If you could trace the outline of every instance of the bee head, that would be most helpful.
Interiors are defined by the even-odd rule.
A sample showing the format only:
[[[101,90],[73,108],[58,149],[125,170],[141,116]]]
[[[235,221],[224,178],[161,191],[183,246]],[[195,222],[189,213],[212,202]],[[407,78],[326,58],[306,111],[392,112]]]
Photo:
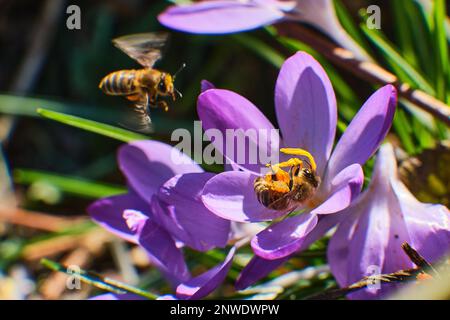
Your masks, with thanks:
[[[317,188],[320,182],[320,177],[310,168],[302,168],[301,171],[301,175],[315,188]]]
[[[157,89],[158,95],[163,96],[172,96],[175,101],[175,99],[173,79],[171,75],[166,73],[162,73],[156,89]]]

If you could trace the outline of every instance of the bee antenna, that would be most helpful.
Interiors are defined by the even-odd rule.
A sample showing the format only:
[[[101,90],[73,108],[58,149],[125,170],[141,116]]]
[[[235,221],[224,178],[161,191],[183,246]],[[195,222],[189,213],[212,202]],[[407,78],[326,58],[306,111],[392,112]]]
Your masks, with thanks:
[[[179,69],[175,72],[173,76],[173,80],[175,80],[176,77],[179,73],[180,72],[186,67],[186,63],[183,63]]]

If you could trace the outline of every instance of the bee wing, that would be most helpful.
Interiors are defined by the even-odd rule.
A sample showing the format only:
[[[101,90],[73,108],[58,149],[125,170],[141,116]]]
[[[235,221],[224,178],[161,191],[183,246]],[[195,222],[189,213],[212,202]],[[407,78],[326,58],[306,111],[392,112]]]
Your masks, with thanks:
[[[168,39],[168,32],[155,32],[153,33],[143,33],[124,36],[112,40],[114,45],[143,66],[148,68],[152,68],[156,61],[162,57],[162,50]]]
[[[149,110],[148,102],[146,98],[143,97],[134,102],[132,111],[128,112],[125,118],[126,121],[118,124],[129,130],[146,134],[153,133],[154,129],[152,123]]]

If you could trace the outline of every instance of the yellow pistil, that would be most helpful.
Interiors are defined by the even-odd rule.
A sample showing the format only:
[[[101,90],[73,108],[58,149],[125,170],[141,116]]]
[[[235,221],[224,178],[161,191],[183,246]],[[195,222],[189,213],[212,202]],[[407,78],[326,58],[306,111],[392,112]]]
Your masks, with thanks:
[[[281,147],[280,152],[290,155],[303,156],[307,158],[312,170],[316,171],[317,166],[313,156],[308,151],[298,148],[282,148]],[[301,162],[301,160],[300,159],[292,158],[285,162],[286,163],[290,162],[288,161],[297,160]]]

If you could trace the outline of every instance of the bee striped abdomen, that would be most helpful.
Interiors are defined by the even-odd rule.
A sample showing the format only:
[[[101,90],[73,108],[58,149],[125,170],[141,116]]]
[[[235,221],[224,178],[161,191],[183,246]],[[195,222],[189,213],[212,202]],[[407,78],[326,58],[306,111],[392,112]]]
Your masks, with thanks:
[[[136,72],[135,70],[122,70],[111,73],[102,79],[99,86],[101,90],[105,93],[109,95],[128,95],[136,93],[136,87],[134,83],[135,82]]]
[[[291,206],[291,201],[287,195],[290,191],[288,185],[281,181],[268,181],[266,177],[260,177],[255,180],[254,185],[254,189],[258,200],[261,204],[270,209],[277,210],[285,210]]]

